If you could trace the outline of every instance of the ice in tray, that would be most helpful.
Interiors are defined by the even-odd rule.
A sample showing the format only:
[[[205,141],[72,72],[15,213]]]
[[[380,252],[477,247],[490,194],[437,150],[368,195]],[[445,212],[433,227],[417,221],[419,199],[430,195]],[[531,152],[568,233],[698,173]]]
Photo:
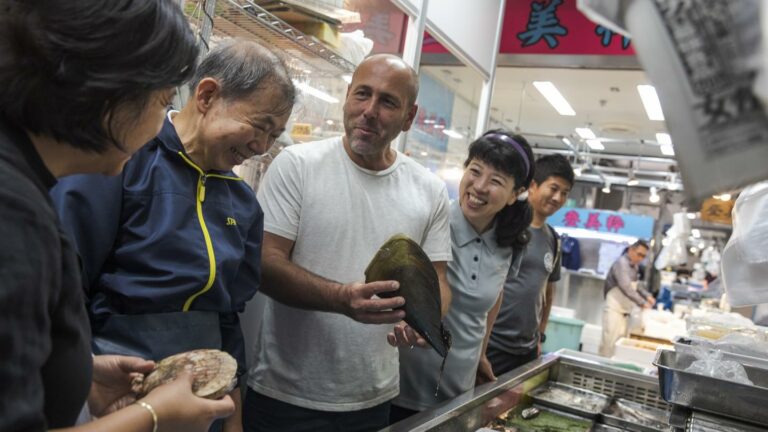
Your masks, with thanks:
[[[531,398],[537,403],[551,406],[569,412],[585,415],[591,415],[596,416],[606,407],[609,401],[607,396],[587,390],[550,381],[535,389],[530,394]]]

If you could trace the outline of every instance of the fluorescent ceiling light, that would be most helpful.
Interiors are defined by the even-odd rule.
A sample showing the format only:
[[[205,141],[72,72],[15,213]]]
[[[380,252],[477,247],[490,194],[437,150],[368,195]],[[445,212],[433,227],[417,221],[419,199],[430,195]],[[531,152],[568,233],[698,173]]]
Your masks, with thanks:
[[[692,229],[691,231],[691,235],[695,238],[699,238],[701,237],[701,233],[699,229]]]
[[[657,93],[654,87],[650,85],[638,85],[637,89],[649,119],[657,121],[662,121],[665,119],[663,113]]]
[[[607,194],[611,192],[611,184],[608,182],[607,181],[602,189],[602,192]]]
[[[589,128],[575,128],[576,133],[583,139],[596,139],[596,136],[593,131]]]
[[[594,150],[604,150],[605,148],[601,141],[597,139],[587,139],[586,142],[589,147]]]
[[[573,169],[574,174],[576,177],[580,177],[581,176],[583,172],[583,168],[581,166],[577,166],[577,167]]]
[[[693,220],[697,218],[697,217],[696,213],[689,212],[688,214],[687,212],[687,218],[691,220]]]
[[[671,156],[675,156],[674,149],[672,143],[671,136],[667,133],[656,133],[656,139],[660,146],[660,150],[663,155]]]
[[[311,86],[305,82],[301,82],[296,80],[293,80],[294,85],[303,92],[310,95],[329,103],[338,103],[340,100],[332,96],[327,93],[315,88]]]
[[[451,129],[446,129],[442,130],[442,134],[443,133],[451,138],[460,139],[464,138],[464,136],[460,133]]]
[[[350,74],[345,74],[341,75],[341,77],[347,84],[351,84],[352,79],[352,75]]]
[[[657,194],[651,194],[649,197],[649,202],[654,203],[658,203],[660,200],[660,196]]]
[[[626,185],[629,186],[635,186],[639,184],[639,180],[633,176],[628,179]]]
[[[725,193],[719,196],[720,200],[725,201],[730,201],[732,197],[733,196],[729,193]]]
[[[674,148],[670,145],[662,145],[660,148],[661,151],[663,155],[669,156],[673,156],[675,155]]]
[[[428,156],[428,152],[424,151],[422,151],[421,150],[420,155],[424,157]]]
[[[570,147],[572,144],[570,140],[566,137],[564,137],[561,139],[563,143]]]
[[[557,89],[553,83],[548,81],[534,81],[533,84],[537,89],[557,111],[560,115],[569,116],[575,116],[575,112],[567,101]]]

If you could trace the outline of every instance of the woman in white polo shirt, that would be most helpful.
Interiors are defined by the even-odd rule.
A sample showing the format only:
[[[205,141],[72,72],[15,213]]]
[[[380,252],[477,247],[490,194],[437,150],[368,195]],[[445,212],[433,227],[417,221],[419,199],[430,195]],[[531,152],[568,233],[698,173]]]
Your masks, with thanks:
[[[533,156],[530,146],[523,137],[501,130],[491,130],[471,143],[459,189],[459,199],[450,204],[450,220],[453,260],[448,263],[448,280],[453,296],[451,306],[444,323],[453,335],[452,347],[448,354],[439,390],[435,395],[435,389],[442,358],[432,349],[400,349],[400,394],[393,402],[390,419],[393,423],[420,411],[429,409],[474,387],[476,381],[485,382],[495,379],[489,363],[484,355],[489,333],[500,307],[504,283],[513,260],[519,265],[520,252],[528,242],[529,234],[527,229],[533,215],[526,199],[526,191],[533,177]]]

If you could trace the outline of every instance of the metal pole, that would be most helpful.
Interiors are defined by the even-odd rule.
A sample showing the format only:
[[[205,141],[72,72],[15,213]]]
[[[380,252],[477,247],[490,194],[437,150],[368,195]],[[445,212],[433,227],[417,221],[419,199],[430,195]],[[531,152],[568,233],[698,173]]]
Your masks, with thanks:
[[[416,17],[409,15],[406,37],[404,44],[403,60],[411,66],[417,73],[419,69],[421,53],[423,42],[423,36],[425,28],[428,4],[430,0],[422,0]]]
[[[200,55],[198,61],[198,65],[208,52],[209,50],[209,43],[213,25],[213,19],[215,12],[215,8],[216,0],[204,0],[204,4],[201,28],[200,33],[200,39],[199,43],[200,47]]]
[[[429,0],[421,0],[419,8],[416,12],[416,16],[409,15],[402,59],[408,64],[418,73],[423,42],[423,36],[425,28],[428,4]],[[403,152],[405,149],[408,132],[402,132],[394,143],[397,150]]]
[[[198,42],[199,48],[199,55],[197,61],[198,65],[209,51],[209,43],[213,25],[213,18],[215,11],[215,0],[202,0],[203,4],[202,11],[201,27],[199,33],[199,38]],[[177,94],[174,98],[173,105],[176,109],[181,109],[189,98],[190,92],[188,85],[185,84],[177,87]],[[184,10],[186,0],[178,0],[179,6]]]
[[[495,79],[497,60],[503,26],[505,7],[506,0],[501,0],[499,6],[499,17],[497,23],[493,49],[491,66],[488,79],[484,80],[478,105],[478,113],[476,121],[475,134],[475,138],[481,136],[485,131],[488,126],[490,115],[491,102],[492,98]]]

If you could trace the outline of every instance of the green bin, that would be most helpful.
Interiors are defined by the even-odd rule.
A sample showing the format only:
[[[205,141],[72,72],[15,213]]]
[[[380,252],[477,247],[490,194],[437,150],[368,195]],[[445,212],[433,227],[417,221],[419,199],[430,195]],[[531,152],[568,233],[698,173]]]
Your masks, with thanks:
[[[546,331],[546,341],[542,347],[542,351],[546,353],[556,351],[563,348],[579,351],[581,344],[581,335],[585,322],[577,319],[551,315],[548,321]]]

